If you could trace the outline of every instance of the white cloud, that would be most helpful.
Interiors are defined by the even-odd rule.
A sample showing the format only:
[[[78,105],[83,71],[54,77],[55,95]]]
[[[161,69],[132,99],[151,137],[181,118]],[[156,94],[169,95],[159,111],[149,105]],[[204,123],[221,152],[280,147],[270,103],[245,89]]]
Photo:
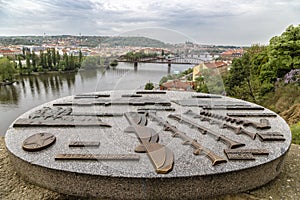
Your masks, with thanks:
[[[289,24],[299,24],[300,20],[300,2],[297,0],[286,1],[282,0],[241,0],[237,1],[229,0],[203,0],[199,1],[195,0],[166,0],[162,1],[136,0],[126,1],[122,0],[79,0],[75,1],[71,0],[0,0],[0,35],[16,35],[35,34],[39,35],[45,32],[48,34],[77,34],[102,35],[121,34],[129,31],[136,30],[137,34],[146,34],[143,28],[148,27],[162,27],[162,38],[167,38],[171,41],[172,37],[166,37],[166,30],[170,29],[175,30],[173,35],[179,34],[176,31],[182,32],[201,43],[228,44],[242,44],[265,43],[274,35],[281,33]],[[157,36],[157,32],[151,34]]]

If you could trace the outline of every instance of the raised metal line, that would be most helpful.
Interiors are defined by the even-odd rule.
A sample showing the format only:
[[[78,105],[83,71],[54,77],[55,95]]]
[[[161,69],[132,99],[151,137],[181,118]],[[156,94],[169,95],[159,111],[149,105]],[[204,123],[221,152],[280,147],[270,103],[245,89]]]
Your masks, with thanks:
[[[147,91],[137,91],[136,94],[166,94],[166,91],[156,91],[151,90]]]
[[[151,101],[132,102],[126,101],[119,101],[113,102],[115,101],[109,102],[110,101],[106,102],[98,102],[80,103],[75,103],[71,102],[63,103],[54,103],[53,106],[115,106],[113,105],[121,106],[125,105],[125,106],[129,105],[130,106],[144,106],[148,105],[161,106],[171,106],[171,103],[169,102]]]
[[[140,97],[144,97],[142,95],[134,94],[124,94],[120,97],[128,97],[133,98]]]
[[[264,108],[262,107],[256,107],[240,106],[203,106],[203,109],[208,110],[264,110]]]
[[[96,113],[74,113],[70,116],[83,116],[98,117],[121,117],[125,114],[123,113],[100,113],[94,112]]]
[[[219,134],[213,131],[190,120],[181,116],[182,115],[175,114],[171,114],[167,116],[180,122],[183,122],[189,125],[194,128],[196,128],[203,134],[207,134],[214,137],[217,141],[220,141],[226,144],[230,149],[235,148],[241,147],[246,145],[243,143],[238,142],[226,137],[226,136]]]
[[[225,116],[220,115],[218,114],[214,114],[208,111],[202,111],[201,110],[200,115],[202,115],[217,119],[224,119],[228,122],[239,124],[241,124],[246,127],[248,126],[252,126],[253,128],[260,129],[267,129],[271,128],[270,124],[268,119],[260,119],[260,122],[251,121],[247,120],[241,120],[236,118]]]
[[[110,94],[79,94],[73,97],[76,99],[85,98],[95,98],[106,97],[110,97]]]
[[[146,111],[144,112],[151,111],[175,111],[175,108],[169,107],[156,108],[142,107],[137,109],[140,113],[140,111]]]
[[[252,153],[254,155],[268,155],[269,153],[270,152],[266,149],[225,149],[225,151],[224,149],[225,153]]]
[[[117,160],[121,160],[138,161],[140,158],[140,156],[135,154],[58,154],[55,156],[55,160],[89,160],[93,161],[102,160],[110,160],[112,161]]]
[[[251,153],[247,153],[247,152],[245,153],[226,153],[227,158],[230,160],[255,160],[255,158],[253,154]]]
[[[260,140],[263,141],[285,141],[284,135],[278,132],[268,132],[266,133],[257,133],[257,136],[258,134]]]
[[[277,117],[277,115],[272,113],[227,113],[227,116],[234,117]]]
[[[179,136],[184,142],[183,144],[187,144],[190,145],[195,149],[193,153],[195,154],[193,155],[198,155],[202,152],[205,152],[206,156],[211,160],[213,166],[214,165],[221,163],[227,162],[227,160],[217,155],[213,152],[202,145],[196,140],[191,138],[188,136],[183,132],[179,131],[176,127],[172,125],[167,121],[166,121],[152,113],[149,113],[148,116],[153,120],[157,122],[158,122],[158,124],[163,126],[164,128],[164,130],[173,132],[173,137]]]
[[[69,122],[67,121],[61,121],[53,120],[49,121],[45,120],[41,120],[23,119],[18,119],[13,125],[13,127],[100,127],[110,127],[112,126],[104,122],[100,121],[93,122],[87,121],[78,122],[74,121]]]
[[[79,141],[72,141],[71,143],[70,141],[69,147],[98,147],[100,146],[100,142],[95,142]]]
[[[191,110],[189,110],[183,114],[190,115],[195,118],[199,118],[202,121],[207,121],[212,124],[216,124],[220,126],[220,128],[227,128],[232,131],[236,134],[244,134],[248,136],[252,139],[254,140],[256,137],[256,133],[253,133],[244,129],[244,128],[238,126],[234,126],[228,123],[224,123],[221,121],[205,116],[200,115],[195,113]],[[228,116],[227,118],[222,119],[224,120],[228,120]]]
[[[222,96],[214,95],[192,95],[192,98],[222,98]]]
[[[267,156],[269,155],[269,151],[266,149],[225,149],[224,152],[229,160],[255,160],[255,155],[262,155]]]

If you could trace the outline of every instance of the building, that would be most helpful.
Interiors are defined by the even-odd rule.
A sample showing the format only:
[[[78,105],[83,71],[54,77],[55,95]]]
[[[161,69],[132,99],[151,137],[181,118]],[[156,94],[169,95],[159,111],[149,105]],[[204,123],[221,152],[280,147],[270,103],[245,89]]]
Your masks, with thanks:
[[[227,71],[229,66],[226,62],[222,61],[218,62],[208,62],[202,63],[198,65],[193,68],[193,79],[191,80],[195,81],[197,77],[203,76],[202,75],[203,71],[211,69],[213,71],[218,70],[219,73],[222,73]]]
[[[193,91],[193,82],[186,82],[176,79],[177,80],[172,80],[162,84],[160,87],[160,90],[172,90],[189,91]]]
[[[159,48],[140,48],[142,49],[137,49],[133,52],[140,53],[149,54],[153,54],[162,55],[162,51],[164,54],[168,54],[172,53],[167,49]]]
[[[6,56],[11,56],[18,55],[22,54],[22,50],[18,49],[0,49],[0,53],[1,57]]]
[[[226,59],[233,60],[231,59],[242,57],[244,53],[244,51],[241,47],[241,49],[230,49],[222,53],[221,53],[220,57],[224,59]]]

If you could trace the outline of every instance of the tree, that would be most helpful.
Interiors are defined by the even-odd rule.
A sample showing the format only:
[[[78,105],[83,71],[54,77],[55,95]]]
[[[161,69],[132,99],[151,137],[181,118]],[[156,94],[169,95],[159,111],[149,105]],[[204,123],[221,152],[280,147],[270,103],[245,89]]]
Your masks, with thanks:
[[[22,74],[23,73],[23,69],[22,65],[21,58],[22,57],[18,56],[18,62],[20,74]]]
[[[39,64],[45,71],[47,68],[47,61],[46,54],[42,51],[40,51],[40,64]]]
[[[37,57],[34,51],[33,51],[31,56],[32,62],[32,67],[34,72],[37,72]]]
[[[200,76],[196,78],[195,83],[195,88],[193,88],[197,91],[195,92],[209,93],[209,91],[207,85],[205,83],[204,77],[202,76]]]
[[[284,76],[284,75],[293,69],[300,68],[300,25],[296,26],[290,26],[279,36],[273,37],[270,41],[269,46],[263,46],[255,45],[248,49],[246,53],[240,58],[233,60],[231,68],[225,80],[226,87],[228,95],[250,101],[253,101],[260,104],[264,104],[266,98],[270,98],[274,95],[275,89],[278,90],[278,86],[283,85],[279,82]]]
[[[84,69],[94,69],[100,67],[99,63],[98,65],[99,58],[95,56],[88,56],[90,57],[86,57],[86,59],[84,59],[81,65]]]
[[[55,48],[52,48],[52,53],[51,51],[52,58],[52,62],[54,67],[58,66],[57,65],[57,60]]]
[[[58,65],[58,69],[62,71],[64,71],[66,66],[66,64],[64,60],[61,60]]]
[[[268,86],[268,90],[272,90],[269,84],[270,82],[267,80],[261,80],[260,77],[264,73],[263,66],[267,63],[268,59],[267,52],[267,48],[264,46],[254,45],[248,49],[246,53],[240,58],[234,59],[231,66],[230,71],[225,80],[226,90],[227,88],[227,94],[234,97],[250,101],[257,102],[265,92],[266,86]]]
[[[24,46],[23,48],[22,46],[22,54],[25,58],[25,51],[26,51]]]
[[[110,62],[110,66],[112,67],[116,67],[118,64],[117,60],[112,60],[114,61]]]
[[[153,90],[154,88],[154,84],[152,82],[148,82],[145,86],[145,88],[143,89],[148,90]]]
[[[210,69],[201,69],[201,76],[197,78],[196,77],[194,88],[195,86],[196,91],[199,92],[215,94],[223,94],[225,89],[221,75],[218,69],[212,69],[208,68]]]
[[[26,52],[26,67],[28,75],[30,75],[31,71],[31,61],[29,60],[31,60],[30,56],[31,58],[31,54],[28,52]]]
[[[81,64],[82,63],[82,59],[83,55],[82,56],[82,51],[80,49],[79,54],[79,63]]]
[[[231,91],[233,90],[235,86],[239,86],[245,83],[246,81],[247,83],[249,82],[250,72],[250,67],[249,69],[250,62],[250,58],[249,54],[245,54],[242,58],[234,59],[231,67],[229,77],[227,83],[228,86]]]
[[[63,56],[63,60],[65,63],[65,69],[67,70],[68,67],[69,69],[69,61],[67,53],[64,53]]]
[[[2,58],[1,60],[0,58],[0,73],[1,81],[13,81],[15,73],[16,73],[16,71],[13,63],[9,61],[10,60],[6,58]]]
[[[278,78],[282,77],[288,72],[292,69],[300,68],[300,25],[296,26],[291,25],[279,36],[274,37],[270,40],[269,51],[269,61],[265,67],[266,70],[268,70],[275,72],[269,74],[272,75],[272,80],[274,81]]]
[[[163,76],[160,81],[159,84],[160,85],[161,85],[169,80],[166,76]]]
[[[69,62],[69,65],[68,70],[74,70],[75,68],[75,59],[73,55],[74,54],[71,54]]]
[[[53,70],[52,60],[52,56],[51,51],[50,49],[47,49],[47,66],[49,70]]]
[[[61,57],[58,51],[56,53],[57,65],[59,65],[61,58]]]

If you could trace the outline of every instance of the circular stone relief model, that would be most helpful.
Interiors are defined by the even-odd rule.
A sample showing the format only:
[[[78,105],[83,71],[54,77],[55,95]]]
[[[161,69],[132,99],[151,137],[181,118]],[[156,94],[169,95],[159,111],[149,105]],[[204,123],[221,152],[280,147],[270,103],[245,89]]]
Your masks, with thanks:
[[[17,118],[7,131],[5,139],[10,158],[19,174],[25,179],[33,183],[58,192],[73,195],[104,198],[144,199],[151,198],[196,199],[210,197],[228,193],[236,193],[259,187],[274,179],[280,173],[291,142],[291,132],[285,121],[275,113],[265,108],[252,103],[223,96],[189,92],[167,91],[106,91],[77,95],[58,99],[35,108]]]

